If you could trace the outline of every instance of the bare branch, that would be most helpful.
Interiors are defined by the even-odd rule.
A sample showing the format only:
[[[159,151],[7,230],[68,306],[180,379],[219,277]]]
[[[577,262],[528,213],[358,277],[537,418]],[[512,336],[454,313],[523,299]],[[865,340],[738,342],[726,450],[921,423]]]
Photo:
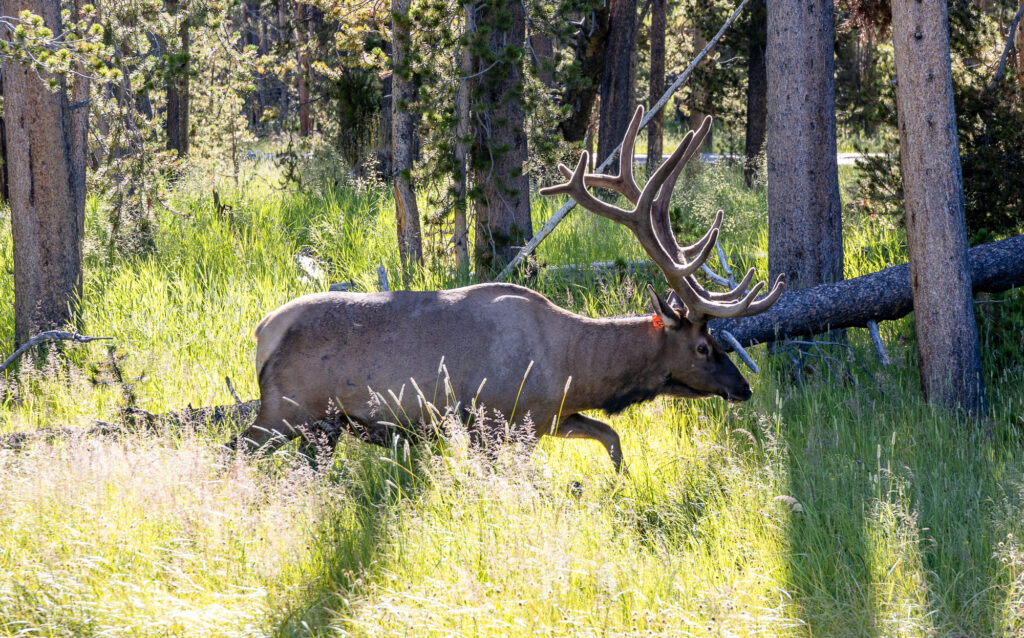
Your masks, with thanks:
[[[1018,25],[1024,14],[1024,0],[1022,0],[1021,4],[1009,28],[1009,34],[995,74],[992,80],[985,90],[990,92],[996,85],[1001,78],[1005,70],[1005,65],[1010,51],[1013,47],[1016,32]],[[1018,51],[1017,56],[1024,55],[1024,52]]]
[[[66,340],[82,343],[86,343],[98,340],[111,340],[113,337],[92,337],[64,331],[47,331],[36,335],[30,339],[11,354],[0,366],[0,372],[4,371],[19,357],[32,347],[42,342]]]
[[[867,322],[866,326],[868,329],[874,345],[875,349],[880,361],[883,366],[888,366],[890,362],[881,339],[877,322],[872,319]]]
[[[746,351],[739,343],[731,333],[725,330],[723,330],[718,333],[725,342],[733,348],[733,349],[744,363],[755,373],[759,373],[759,368]]]

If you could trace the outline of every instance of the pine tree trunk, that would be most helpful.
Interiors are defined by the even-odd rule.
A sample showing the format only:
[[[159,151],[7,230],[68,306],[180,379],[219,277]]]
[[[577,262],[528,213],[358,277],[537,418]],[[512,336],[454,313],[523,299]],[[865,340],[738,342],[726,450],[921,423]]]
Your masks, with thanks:
[[[487,280],[491,272],[502,268],[532,236],[529,194],[529,180],[523,169],[528,156],[524,108],[522,56],[510,57],[505,53],[509,47],[522,50],[525,45],[526,14],[523,4],[517,0],[491,0],[478,7],[476,12],[477,36],[470,46],[475,56],[474,67],[482,70],[474,80],[473,94],[481,101],[474,110],[471,167],[476,212],[474,257],[477,275],[482,280]]]
[[[287,72],[283,72],[279,88],[278,125],[279,129],[283,131],[287,122],[290,108],[289,89],[290,83]],[[285,47],[290,42],[291,38],[290,30],[288,28],[288,22],[287,2],[284,0],[278,0],[278,18],[277,31],[278,35],[277,42],[278,46]]]
[[[72,80],[70,104],[71,116],[71,166],[82,167],[83,175],[76,185],[81,190],[74,195],[78,199],[85,202],[85,184],[84,173],[87,162],[88,140],[88,128],[90,105],[91,82],[88,70],[81,61],[74,66],[77,73]],[[73,5],[72,20],[78,21],[84,18],[82,8],[86,4],[85,0],[74,0]]]
[[[1024,18],[1018,24],[1015,34],[1015,40],[1014,44],[1015,50],[1016,74],[1016,82],[1019,89],[1024,92]]]
[[[377,145],[375,153],[377,164],[377,173],[382,182],[390,182],[393,174],[392,147],[393,76],[388,74],[381,82],[381,106]]]
[[[963,188],[952,87],[947,9],[946,2],[928,0],[916,2],[892,2],[892,28],[895,63],[898,80],[896,90],[907,239],[914,304],[918,359],[923,393],[927,399],[943,406],[979,413],[985,411],[985,398],[968,260]]]
[[[298,51],[298,85],[300,132],[300,137],[308,137],[311,132],[311,126],[309,106],[309,90],[308,85],[309,67],[307,54],[305,48],[305,31],[306,27],[305,14],[305,5],[301,2],[296,2],[295,23],[296,42]]]
[[[746,128],[744,178],[747,186],[752,187],[756,178],[760,154],[764,149],[767,109],[767,83],[765,53],[766,9],[765,0],[753,0],[749,6],[749,31],[747,35],[748,81],[746,97]]]
[[[5,118],[0,115],[0,164],[0,197],[0,202],[5,203],[9,203],[9,192],[7,139]],[[3,98],[3,80],[0,76],[0,98]]]
[[[667,17],[667,5],[666,0],[652,0],[651,9],[650,48],[650,68],[649,107],[653,107],[661,97],[665,90],[665,49]],[[661,163],[663,151],[663,132],[664,110],[660,110],[651,119],[648,125],[648,146],[646,168],[649,177]]]
[[[631,56],[634,48],[635,24],[637,9],[636,0],[609,0],[609,30],[600,89],[600,127],[598,137],[598,162],[604,161],[621,141],[633,112],[634,77]]]
[[[454,151],[457,175],[453,220],[453,241],[457,269],[460,274],[468,274],[470,268],[468,242],[468,182],[469,140],[472,134],[470,123],[470,80],[464,79],[460,84],[457,95],[457,124]],[[473,58],[468,46],[464,45],[459,49],[460,63],[460,75],[464,78],[468,78],[474,74]],[[467,33],[475,30],[473,11],[473,4],[464,6]]]
[[[546,87],[553,88],[556,86],[552,67],[554,60],[554,42],[552,37],[547,34],[532,33],[529,37],[530,45],[532,53],[530,58],[537,77]]]
[[[13,245],[15,297],[15,343],[22,343],[36,333],[60,327],[73,320],[73,308],[82,294],[82,246],[84,219],[85,165],[73,163],[73,125],[64,80],[59,78],[57,92],[51,92],[36,71],[5,59],[2,66],[8,143],[8,167]],[[26,9],[42,16],[47,27],[55,33],[61,33],[61,6],[57,0],[4,0],[0,5],[3,15],[17,15]]]
[[[574,45],[575,60],[579,62],[579,71],[580,79],[567,87],[562,99],[562,105],[568,108],[569,114],[558,126],[566,142],[581,142],[591,130],[592,115],[600,86],[609,31],[609,8],[605,0],[591,0],[590,11],[586,12]]]
[[[415,162],[417,118],[411,108],[417,100],[417,90],[407,61],[411,42],[408,16],[411,0],[392,0],[392,60],[393,64],[392,83],[392,132],[394,175],[394,186],[399,254],[406,271],[412,263],[421,264],[423,259],[419,216],[415,193],[412,183],[412,171]]]
[[[772,278],[784,273],[790,288],[802,288],[843,279],[842,225],[836,157],[836,123],[834,103],[834,33],[832,0],[773,0],[768,3],[766,61],[768,87],[767,100],[767,189],[769,212],[769,270]]]
[[[690,129],[695,130],[699,128],[703,120],[708,114],[707,93],[699,82],[691,82],[689,121]],[[702,50],[709,43],[700,29],[695,26],[692,30],[693,36],[693,50],[695,55]],[[702,152],[711,152],[714,133],[713,129],[706,135],[703,145]],[[714,55],[714,47],[709,54],[697,67],[698,74],[709,65],[709,58]],[[687,168],[689,172],[699,170],[700,162],[690,162]]]
[[[177,150],[179,157],[187,155],[189,147],[189,108],[190,38],[189,19],[179,17],[180,59],[172,63],[168,71],[166,90],[166,120],[167,150]],[[169,14],[177,15],[179,6],[178,0],[167,0],[165,6]]]

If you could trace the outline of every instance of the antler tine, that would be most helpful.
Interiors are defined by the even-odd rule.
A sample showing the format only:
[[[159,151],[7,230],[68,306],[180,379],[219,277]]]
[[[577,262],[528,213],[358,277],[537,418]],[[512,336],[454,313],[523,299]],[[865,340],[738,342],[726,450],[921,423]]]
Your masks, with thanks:
[[[785,286],[785,278],[784,274],[779,274],[768,295],[752,303],[743,314],[736,316],[749,316],[763,312],[767,310],[778,301],[784,290]]]
[[[644,107],[640,104],[635,111],[623,139],[619,155],[619,168],[618,175],[588,174],[584,176],[586,186],[606,188],[619,193],[635,205],[640,197],[641,190],[636,184],[633,172],[633,166],[635,142],[644,113]]]
[[[718,238],[719,228],[712,228],[706,236],[709,240],[704,245],[703,250],[689,261],[680,261],[664,250],[657,236],[653,232],[649,234],[657,248],[662,248],[661,252],[668,257],[668,263],[660,263],[656,256],[657,250],[647,250],[648,253],[660,267],[668,282],[674,288],[681,286],[678,282],[692,275],[706,262]],[[637,239],[641,239],[641,244],[646,244],[639,234]]]
[[[680,297],[687,309],[687,317],[694,322],[705,322],[711,317],[727,318],[741,316],[755,300],[757,294],[765,287],[764,282],[759,282],[738,301],[727,303],[712,301],[696,291],[703,288],[692,278],[685,278],[683,282]]]
[[[669,213],[669,203],[671,199],[671,193],[675,183],[675,179],[686,161],[684,153],[684,158],[662,186],[662,192],[652,205],[652,224],[659,239],[665,247],[669,249],[671,254],[678,255],[679,246],[672,229],[671,219]],[[691,143],[694,133],[691,129],[686,135],[680,145],[687,146]],[[669,196],[663,196],[667,192]]]
[[[590,154],[584,150],[574,170],[559,163],[559,171],[568,180],[564,183],[540,189],[542,195],[567,194],[589,211],[627,226],[665,276],[669,284],[686,307],[691,321],[701,322],[710,317],[736,317],[753,315],[764,311],[778,300],[784,288],[784,280],[780,274],[768,295],[760,299],[756,297],[767,284],[759,281],[749,292],[743,293],[753,279],[754,270],[750,269],[736,288],[724,293],[712,293],[704,289],[692,276],[706,261],[717,242],[724,216],[723,210],[717,211],[712,225],[701,239],[691,245],[680,248],[672,231],[667,212],[672,190],[683,166],[698,150],[711,125],[711,117],[706,118],[697,131],[691,131],[666,161],[659,166],[641,191],[637,194],[632,172],[632,151],[643,110],[638,108],[623,141],[618,176],[586,175]],[[587,186],[599,186],[614,189],[634,204],[633,210],[626,210],[599,200],[590,193]]]
[[[685,145],[680,144],[673,152],[668,159],[659,166],[644,187],[637,201],[637,209],[650,211],[652,204],[658,196],[662,188],[677,167],[681,166],[683,158],[687,157],[690,144]],[[693,156],[691,151],[688,156]]]
[[[655,201],[658,207],[667,210],[675,184],[683,168],[699,150],[712,125],[712,117],[707,115],[698,129],[689,131],[680,146],[685,147],[685,151],[666,179],[662,187],[661,192]]]
[[[699,240],[688,246],[680,248],[677,246],[678,252],[687,259],[693,259],[696,255],[711,251],[709,247],[713,247],[718,235],[715,235],[716,239],[712,239],[712,235],[717,231],[719,234],[724,218],[724,211],[717,211],[714,219],[708,231]],[[670,230],[669,232],[674,241],[674,235],[672,235]]]
[[[713,301],[734,301],[743,297],[747,288],[750,284],[755,273],[755,269],[751,267],[738,285],[728,292],[718,293],[711,292],[704,289],[707,294],[703,296]]]
[[[766,286],[765,282],[759,282],[739,301],[728,303],[723,303],[706,298],[697,293],[696,288],[702,289],[698,283],[690,277],[683,280],[682,290],[677,292],[687,309],[687,316],[692,321],[706,321],[708,317],[733,318],[755,315],[765,311],[773,305],[781,295],[785,287],[783,275],[779,275],[771,291],[764,297],[756,300],[757,294]]]
[[[569,176],[569,182],[540,189],[540,194],[544,195],[567,194],[584,208],[594,213],[625,225],[634,230],[636,226],[636,216],[630,212],[597,199],[588,191],[584,181],[585,172],[589,162],[589,153],[585,150],[581,155],[576,167]],[[568,168],[560,164],[559,169],[564,175],[568,172]]]

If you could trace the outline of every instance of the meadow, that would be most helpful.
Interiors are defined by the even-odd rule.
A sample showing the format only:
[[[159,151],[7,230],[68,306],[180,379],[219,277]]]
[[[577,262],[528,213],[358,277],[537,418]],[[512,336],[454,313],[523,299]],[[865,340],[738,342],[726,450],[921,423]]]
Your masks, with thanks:
[[[458,428],[442,443],[385,450],[344,438],[330,463],[310,464],[292,445],[264,459],[245,459],[218,446],[242,426],[228,422],[36,442],[22,449],[0,448],[0,635],[111,636],[771,635],[820,636],[1020,635],[1024,628],[1024,296],[1019,290],[978,300],[976,307],[984,353],[989,414],[981,419],[944,414],[920,400],[911,317],[880,326],[892,365],[880,365],[865,330],[849,329],[846,346],[820,346],[834,361],[811,357],[798,375],[789,356],[751,349],[762,372],[747,374],[755,393],[749,403],[659,398],[610,419],[622,437],[628,473],[617,475],[597,442],[544,439],[532,453],[511,445],[495,457],[477,452]],[[0,379],[0,434],[121,419],[128,406],[155,412],[234,403],[223,378],[230,377],[243,399],[257,398],[252,328],[265,313],[295,296],[349,280],[360,290],[376,290],[376,266],[383,264],[399,287],[392,200],[384,188],[322,185],[300,192],[274,188],[268,167],[250,166],[243,186],[218,185],[230,212],[216,211],[204,176],[183,179],[156,224],[153,250],[132,254],[109,252],[101,202],[89,202],[81,333],[114,338],[24,360]],[[540,248],[531,285],[577,313],[595,316],[645,312],[646,275],[621,269],[596,279],[562,278],[543,266],[641,259],[642,251],[622,227],[577,211]],[[719,207],[727,212],[722,244],[738,261],[766,270],[766,205],[763,190],[746,190],[737,167],[704,168],[676,190],[683,233],[698,234]],[[906,261],[902,230],[892,219],[868,217],[848,204],[843,224],[848,278]],[[0,344],[13,342],[13,278],[0,277]],[[440,267],[411,276],[411,288],[436,288],[468,283]],[[0,265],[12,272],[9,213],[0,222]],[[322,274],[311,277],[295,264],[297,254],[315,256]],[[536,199],[537,226],[560,202]]]

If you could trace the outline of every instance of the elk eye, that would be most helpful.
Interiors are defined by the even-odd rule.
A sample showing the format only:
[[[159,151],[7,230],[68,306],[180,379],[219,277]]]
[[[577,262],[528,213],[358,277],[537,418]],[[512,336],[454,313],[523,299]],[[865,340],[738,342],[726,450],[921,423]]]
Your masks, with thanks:
[[[701,344],[697,346],[697,352],[701,355],[707,355],[709,352],[708,348],[706,344]]]

